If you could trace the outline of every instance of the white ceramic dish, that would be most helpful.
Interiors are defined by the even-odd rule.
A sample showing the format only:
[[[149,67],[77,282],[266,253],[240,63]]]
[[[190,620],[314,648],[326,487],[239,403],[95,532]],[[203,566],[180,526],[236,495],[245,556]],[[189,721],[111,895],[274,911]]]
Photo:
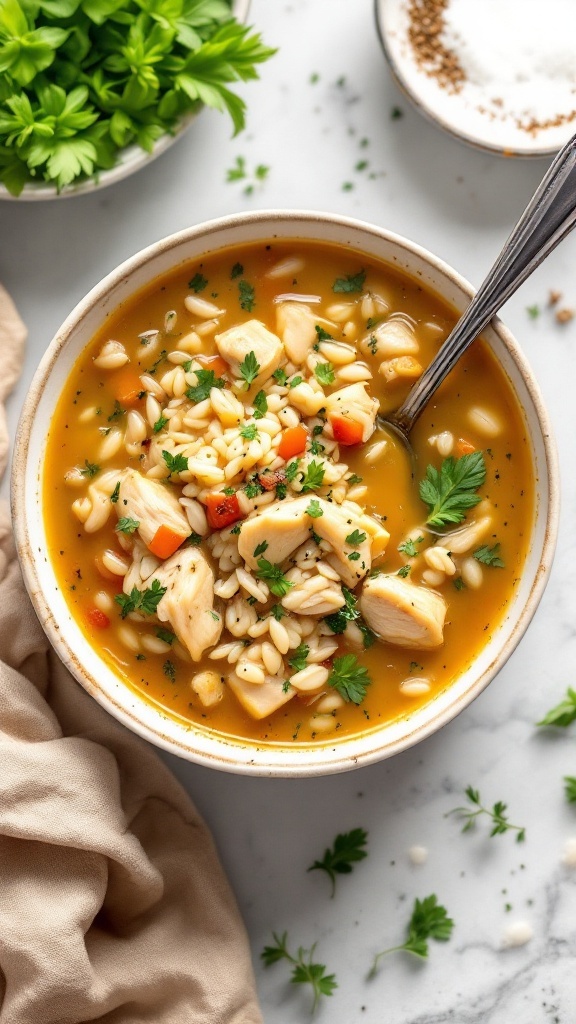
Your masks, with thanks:
[[[156,141],[151,151],[147,152],[137,145],[131,145],[120,151],[116,162],[112,168],[100,172],[96,175],[57,191],[55,187],[44,182],[30,183],[26,185],[19,196],[14,196],[0,183],[0,200],[21,202],[25,201],[29,202],[64,199],[96,191],[118,182],[146,166],[169,149],[184,133],[198,115],[199,110],[183,117],[175,128],[173,133],[164,135]],[[243,23],[247,20],[251,0],[232,0],[232,12],[236,20]]]
[[[500,106],[490,103],[490,96],[475,84],[466,82],[459,93],[450,93],[417,65],[408,35],[409,29],[408,0],[375,0],[376,23],[383,51],[393,75],[402,90],[421,113],[450,134],[477,148],[504,156],[529,157],[545,157],[553,155],[569,140],[576,130],[576,97],[567,88],[562,101],[563,108],[557,112],[572,118],[564,123],[550,125],[530,133],[519,127],[512,116],[504,117]],[[482,5],[471,4],[469,32],[474,35],[474,18],[483,18]],[[538,17],[545,17],[544,9],[538,4]],[[575,64],[576,60],[576,43],[573,42]],[[498,98],[498,86],[494,94]]]
[[[17,436],[12,479],[13,516],[18,550],[28,590],[42,625],[61,658],[88,692],[119,720],[146,739],[178,755],[201,764],[239,773],[286,776],[311,776],[343,771],[388,757],[424,739],[458,714],[482,691],[506,661],[523,634],[540,600],[551,566],[558,520],[558,469],[548,419],[531,372],[510,332],[497,320],[484,334],[509,378],[525,416],[535,470],[537,498],[535,518],[526,569],[504,620],[471,668],[435,700],[400,721],[359,737],[298,747],[270,746],[224,739],[208,730],[173,720],[128,689],[94,651],[70,613],[49,560],[42,511],[42,479],[46,430],[65,382],[77,358],[106,316],[136,291],[168,270],[190,261],[200,261],[209,251],[273,237],[314,239],[343,244],[387,262],[417,279],[460,311],[467,305],[473,290],[454,270],[414,243],[368,224],[327,214],[264,211],[212,221],[168,237],[132,257],[105,278],[76,307],[53,339],[38,369],[25,402]]]

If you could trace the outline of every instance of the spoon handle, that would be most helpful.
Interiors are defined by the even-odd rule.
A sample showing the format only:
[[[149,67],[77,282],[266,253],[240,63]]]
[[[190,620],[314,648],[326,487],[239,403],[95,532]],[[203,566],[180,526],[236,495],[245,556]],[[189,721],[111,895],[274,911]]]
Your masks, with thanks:
[[[391,419],[402,431],[409,431],[434,393],[466,349],[478,336],[501,307],[532,272],[573,228],[576,223],[576,135],[556,157],[508,239],[492,268],[460,319],[423,374],[411,389],[406,399]]]

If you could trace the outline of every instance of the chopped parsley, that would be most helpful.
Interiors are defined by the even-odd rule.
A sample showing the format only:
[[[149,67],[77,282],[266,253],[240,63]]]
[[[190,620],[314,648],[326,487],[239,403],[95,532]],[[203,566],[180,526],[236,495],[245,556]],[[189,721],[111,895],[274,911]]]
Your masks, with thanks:
[[[367,687],[371,684],[371,679],[365,666],[360,665],[355,655],[348,654],[334,659],[328,682],[346,701],[356,704],[360,704],[366,695]]]
[[[317,869],[325,871],[332,883],[332,896],[335,896],[336,874],[350,874],[353,870],[353,864],[367,857],[366,845],[368,834],[364,829],[356,828],[347,833],[338,834],[334,841],[333,848],[326,849],[322,860],[317,860],[308,868],[309,872]]]
[[[201,535],[193,531],[186,539],[185,543],[191,546],[199,546],[202,542],[203,539]]]
[[[118,521],[115,531],[130,535],[134,533],[138,528],[140,524],[139,522],[129,517],[121,517]]]
[[[411,565],[404,565],[398,570],[397,575],[402,578],[406,578],[410,573],[411,569]]]
[[[191,401],[195,403],[200,403],[208,398],[212,388],[224,389],[225,383],[224,379],[216,376],[213,370],[207,370],[199,369],[194,371],[197,379],[197,385],[190,387],[186,390],[186,397]]]
[[[176,678],[176,670],[174,665],[171,660],[167,659],[163,665],[163,671],[167,678],[173,683],[175,682]]]
[[[359,560],[361,556],[359,552],[355,551],[353,552],[352,552],[347,556],[349,560],[354,561],[355,561]]]
[[[297,376],[293,377],[288,383],[289,388],[292,389],[296,387],[303,382],[303,380],[302,376]]]
[[[279,621],[287,614],[280,604],[275,604],[270,608],[270,612],[272,616],[277,620],[275,621]]]
[[[307,493],[321,487],[325,474],[324,463],[313,460],[307,465],[302,484],[302,494]],[[289,473],[286,472],[287,478]]]
[[[320,518],[323,514],[323,511],[317,499],[311,499],[305,511],[312,519]]]
[[[173,473],[179,473],[187,471],[188,467],[188,458],[180,454],[174,455],[163,449],[162,456],[170,475]]]
[[[271,593],[278,597],[284,597],[294,585],[292,582],[288,581],[282,571],[281,567],[272,563],[265,559],[261,558],[257,561],[258,566],[257,577],[267,582]]]
[[[257,360],[254,352],[250,351],[240,365],[239,370],[241,376],[245,381],[247,388],[249,388],[260,371],[260,365]]]
[[[231,270],[230,276],[231,280],[233,280],[243,275],[244,271],[243,265],[236,261]]]
[[[327,340],[333,340],[333,336],[323,328],[320,325],[316,324],[315,329],[317,336],[317,341],[319,342]]]
[[[246,424],[241,426],[239,431],[242,438],[250,441],[254,440],[258,438],[258,432],[257,428],[255,424]]]
[[[566,728],[576,720],[576,691],[569,686],[565,695],[561,702],[551,709],[537,724],[539,726],[554,726]]]
[[[253,556],[257,558],[258,556],[262,554],[267,550],[268,546],[268,541],[264,540],[254,549]]]
[[[101,468],[98,464],[91,463],[87,460],[85,460],[85,468],[80,470],[80,473],[84,476],[90,479],[99,473]]]
[[[346,481],[349,485],[353,485],[362,483],[363,479],[362,477],[357,475],[358,474],[352,474]]]
[[[288,482],[292,482],[295,480],[298,470],[300,459],[296,459],[286,465],[285,472],[285,477]]]
[[[161,415],[158,420],[154,423],[153,428],[153,433],[158,433],[168,424],[169,420],[163,415]]]
[[[294,957],[289,951],[287,945],[288,933],[284,932],[281,936],[273,932],[274,945],[264,947],[261,954],[261,958],[266,968],[284,959],[289,963],[292,969],[291,982],[298,985],[307,984],[311,985],[313,994],[312,1015],[316,1012],[321,995],[331,996],[337,987],[336,975],[332,974],[327,974],[325,965],[313,962],[315,944],[309,949],[299,946]]]
[[[143,591],[133,587],[129,595],[120,594],[115,596],[115,601],[119,604],[121,611],[121,616],[123,619],[131,612],[136,611],[140,611],[145,614],[154,614],[162,597],[166,592],[167,587],[162,587],[158,579],[154,579],[150,587]]]
[[[276,381],[278,385],[282,386],[286,385],[287,375],[283,368],[278,368],[272,375],[272,376]]]
[[[306,643],[302,642],[294,651],[291,658],[288,659],[288,663],[295,673],[303,670],[306,666],[307,660],[310,650],[309,646]]]
[[[488,566],[505,568],[505,564],[499,555],[500,545],[501,544],[497,543],[490,548],[488,545],[481,546],[473,552],[473,557],[478,561]]]
[[[256,395],[253,402],[254,408],[254,419],[263,419],[268,410],[268,407],[266,395],[264,391],[260,390]]]
[[[188,283],[188,287],[192,290],[197,294],[205,289],[208,284],[208,280],[198,271]]]
[[[410,538],[398,546],[398,551],[410,557],[416,557],[418,553],[416,546],[416,544],[423,542],[424,538],[425,537],[421,536],[415,539]]]
[[[367,536],[365,532],[362,532],[356,529],[346,537],[344,541],[348,544],[354,547],[358,547],[366,540]]]
[[[253,311],[255,304],[255,292],[254,287],[244,280],[240,280],[238,285],[239,293],[239,300],[241,308],[246,311],[251,312]]]
[[[408,926],[408,934],[404,943],[384,950],[375,955],[368,977],[372,978],[377,972],[381,959],[390,953],[402,951],[408,952],[422,959],[426,959],[428,955],[428,939],[444,942],[450,939],[455,922],[449,917],[445,908],[438,903],[436,895],[432,894],[422,900],[416,899]]]
[[[114,490],[110,496],[111,503],[116,504],[119,498],[120,486],[120,481],[118,481],[115,486]]]
[[[116,400],[114,404],[114,409],[110,416],[108,416],[108,422],[113,422],[119,419],[126,414],[126,409],[123,408],[117,400]]]
[[[486,467],[482,451],[476,451],[456,459],[452,457],[443,460],[440,471],[430,464],[427,468],[425,479],[421,481],[419,491],[421,499],[428,507],[429,512],[427,523],[435,528],[449,524],[462,522],[468,510],[474,507],[480,500],[477,490],[484,483],[486,476]]]
[[[337,278],[332,286],[332,290],[336,293],[351,293],[362,292],[366,276],[366,272],[362,270],[355,275],[348,275],[343,278]]]
[[[315,366],[314,371],[316,378],[321,385],[326,386],[333,384],[335,379],[335,372],[333,364],[329,362],[319,363]]]
[[[161,640],[170,645],[175,641],[176,637],[174,633],[160,626],[156,631],[156,637]]]

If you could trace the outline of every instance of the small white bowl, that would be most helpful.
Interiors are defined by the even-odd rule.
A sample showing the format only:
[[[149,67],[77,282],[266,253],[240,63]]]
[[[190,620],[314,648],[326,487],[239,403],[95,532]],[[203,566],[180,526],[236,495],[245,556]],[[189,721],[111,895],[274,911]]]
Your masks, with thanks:
[[[46,430],[73,365],[107,315],[154,279],[185,263],[199,261],[213,251],[271,238],[316,240],[346,245],[406,272],[461,312],[474,292],[470,285],[446,264],[416,244],[372,225],[334,215],[305,212],[261,211],[207,222],[161,240],[120,265],[80,302],[53,339],[40,364],[26,399],[18,430],[12,477],[13,515],[18,551],[27,587],[40,620],[58,655],[89,693],[123,724],[153,743],[191,761],[236,773],[278,776],[313,776],[343,771],[386,758],[424,739],[457,715],[487,686],[517,645],[537,607],[551,567],[558,521],[558,468],[548,420],[533,375],[510,332],[497,320],[482,334],[496,354],[511,383],[525,417],[536,482],[536,510],[524,573],[503,621],[469,669],[433,701],[399,721],[357,737],[296,747],[225,739],[206,728],[173,720],[127,687],[93,649],[68,609],[50,561],[42,508],[42,483]]]
[[[154,144],[151,151],[147,152],[138,145],[132,144],[118,151],[117,160],[112,168],[100,171],[95,175],[65,187],[58,191],[55,186],[42,181],[27,183],[19,196],[14,196],[0,183],[0,200],[9,201],[23,201],[32,202],[68,198],[96,191],[118,182],[146,166],[169,149],[175,142],[179,140],[190,125],[196,118],[202,107],[182,117],[171,133],[162,135]],[[237,22],[244,23],[247,19],[251,0],[232,0],[232,13]]]

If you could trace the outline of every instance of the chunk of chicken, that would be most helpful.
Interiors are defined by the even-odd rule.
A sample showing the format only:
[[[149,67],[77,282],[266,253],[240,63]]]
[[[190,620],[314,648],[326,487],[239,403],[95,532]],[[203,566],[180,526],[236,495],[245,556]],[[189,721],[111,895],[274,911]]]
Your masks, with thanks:
[[[200,660],[203,652],[217,643],[223,628],[222,616],[214,609],[214,573],[203,552],[194,546],[178,552],[157,568],[153,575],[166,590],[157,607],[157,615],[160,621],[169,623],[181,642],[187,649],[194,661]]]
[[[440,646],[443,642],[443,629],[446,610],[446,603],[441,595],[422,586],[415,585],[396,575],[381,575],[364,582],[360,599],[360,610],[368,626],[385,642],[402,647],[425,650]]]
[[[402,319],[389,319],[372,331],[360,343],[360,348],[363,353],[375,355],[380,360],[407,355],[416,355],[419,351],[419,346],[412,324]]]
[[[259,320],[253,319],[215,335],[215,342],[220,354],[230,365],[235,376],[240,378],[240,365],[251,352],[259,365],[259,370],[251,385],[251,389],[255,390],[272,375],[284,359],[284,351],[281,340],[270,331]]]
[[[118,518],[127,517],[138,522],[138,533],[145,544],[149,547],[160,527],[164,526],[183,540],[192,532],[183,509],[169,485],[147,478],[135,470],[126,470],[121,478],[118,500],[115,505]]]
[[[240,679],[236,673],[232,672],[228,677],[228,685],[247,712],[255,719],[261,719],[271,715],[295,696],[296,691],[289,686],[285,692],[283,686],[283,680],[273,676],[266,676],[265,683],[257,684]]]
[[[317,318],[308,305],[298,302],[287,301],[277,304],[277,328],[288,357],[296,365],[304,363],[312,349],[317,337],[315,326],[317,322]]]
[[[350,420],[360,425],[362,429],[361,441],[366,442],[371,436],[375,428],[375,421],[379,406],[377,399],[370,397],[366,390],[366,383],[358,382],[337,390],[327,397],[325,404],[329,421],[339,419]]]
[[[191,681],[191,688],[198,698],[204,707],[213,707],[223,699],[225,693],[223,678],[220,674],[214,671],[207,670],[196,674]]]
[[[315,499],[322,514],[312,519],[306,512],[311,500],[310,496],[300,496],[289,503],[285,500],[268,505],[243,523],[238,543],[240,555],[252,569],[258,568],[258,559],[262,557],[275,564],[282,564],[308,537],[312,529],[322,539],[330,544],[332,551],[324,553],[323,557],[337,572],[347,587],[355,587],[370,569],[372,557],[371,551],[373,539],[378,542],[378,554],[382,551],[388,536],[386,531],[367,516],[355,502],[346,502],[340,506],[323,498]],[[254,554],[260,548],[260,555]]]

